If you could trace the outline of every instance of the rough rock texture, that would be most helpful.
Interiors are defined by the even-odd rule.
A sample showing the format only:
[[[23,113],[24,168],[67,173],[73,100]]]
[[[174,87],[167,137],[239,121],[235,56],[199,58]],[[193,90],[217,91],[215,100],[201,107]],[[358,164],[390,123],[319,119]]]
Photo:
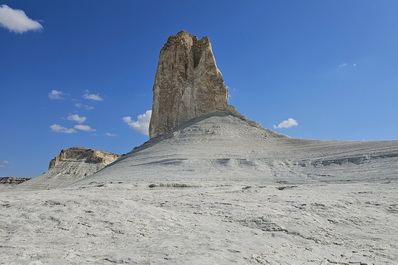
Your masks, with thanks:
[[[164,134],[184,122],[202,115],[219,111],[226,112],[235,112],[234,108],[228,104],[228,92],[223,80],[222,75],[217,66],[214,58],[210,41],[206,36],[200,40],[196,37],[185,31],[181,31],[176,36],[171,36],[161,50],[153,91],[153,101],[152,114],[149,133],[151,138]]]
[[[63,187],[73,183],[91,175],[118,159],[120,155],[100,150],[93,149],[89,149],[82,147],[74,147],[62,150],[59,155],[50,161],[49,169],[41,175],[15,187],[17,189],[50,189]]]
[[[5,185],[9,185],[11,186],[20,184],[26,181],[32,179],[30,178],[13,177],[0,177],[0,184]]]
[[[74,147],[62,150],[61,150],[60,154],[50,161],[49,169],[53,168],[63,161],[79,161],[87,163],[101,163],[106,165],[116,160],[120,155],[115,154],[105,151],[94,149],[89,149],[82,147]]]
[[[11,177],[0,177],[0,191],[2,191],[14,186],[15,186],[24,182],[31,179],[31,178],[12,177]]]

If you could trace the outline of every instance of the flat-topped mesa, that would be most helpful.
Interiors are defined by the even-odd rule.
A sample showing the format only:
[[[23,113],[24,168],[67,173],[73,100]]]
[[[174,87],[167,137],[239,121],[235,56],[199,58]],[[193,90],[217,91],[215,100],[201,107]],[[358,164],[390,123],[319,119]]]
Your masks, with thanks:
[[[56,167],[59,164],[64,161],[75,162],[80,162],[100,164],[107,165],[113,162],[121,156],[119,155],[105,151],[94,149],[90,149],[82,147],[74,147],[70,148],[61,150],[60,154],[50,161],[49,165],[49,169]]]
[[[121,157],[120,155],[100,150],[81,147],[71,147],[73,148],[64,149],[55,157],[50,161],[48,170],[39,176],[31,179],[30,180],[16,186],[13,188],[20,190],[29,190],[52,189],[64,187],[83,179],[97,172]]]
[[[200,40],[196,37],[185,31],[181,31],[177,35],[169,37],[167,42],[163,47],[160,53],[159,61],[153,89],[153,101],[152,114],[149,132],[151,138],[158,136],[170,131],[174,128],[182,123],[205,114],[216,112],[234,112],[234,108],[228,104],[228,92],[223,80],[222,75],[218,68],[212,51],[212,47],[209,39],[205,36]]]

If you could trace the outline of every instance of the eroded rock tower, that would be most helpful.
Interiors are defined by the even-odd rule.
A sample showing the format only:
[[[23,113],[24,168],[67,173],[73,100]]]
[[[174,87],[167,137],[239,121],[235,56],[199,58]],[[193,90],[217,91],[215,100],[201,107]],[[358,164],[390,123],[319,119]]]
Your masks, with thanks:
[[[205,114],[216,112],[231,112],[235,109],[228,104],[228,92],[223,80],[222,75],[217,67],[210,41],[206,36],[200,40],[186,31],[182,31],[177,34],[168,38],[167,42],[163,47],[161,51],[153,90],[153,100],[152,115],[150,124],[149,133],[151,138],[164,134],[182,123]]]

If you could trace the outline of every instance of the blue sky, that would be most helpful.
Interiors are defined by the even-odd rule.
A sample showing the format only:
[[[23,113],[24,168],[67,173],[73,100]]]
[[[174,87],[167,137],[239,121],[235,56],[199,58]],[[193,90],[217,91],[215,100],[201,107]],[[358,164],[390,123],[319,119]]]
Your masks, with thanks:
[[[398,1],[392,0],[301,0],[210,1],[206,0],[136,1],[127,0],[109,1],[56,1],[51,0],[34,1],[0,1],[0,125],[0,176],[34,177],[45,171],[50,160],[63,149],[78,146],[105,150],[121,154],[128,152],[149,138],[141,132],[152,103],[152,88],[160,49],[168,37],[184,29],[199,37],[207,36],[211,39],[217,63],[231,94],[230,102],[244,115],[259,122],[265,127],[293,137],[319,139],[374,140],[398,140]]]

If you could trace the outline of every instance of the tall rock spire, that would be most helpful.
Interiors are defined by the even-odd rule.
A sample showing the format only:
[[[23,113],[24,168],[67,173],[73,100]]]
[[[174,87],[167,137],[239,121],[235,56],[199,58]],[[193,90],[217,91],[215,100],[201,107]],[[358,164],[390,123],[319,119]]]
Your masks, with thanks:
[[[164,134],[180,124],[191,119],[210,113],[221,111],[227,112],[235,110],[232,106],[228,105],[228,92],[223,80],[222,75],[217,66],[214,58],[210,41],[206,36],[200,40],[196,37],[185,31],[181,31],[177,35],[169,37],[167,42],[163,47],[161,51],[153,90],[153,101],[152,114],[149,132],[151,138]]]

